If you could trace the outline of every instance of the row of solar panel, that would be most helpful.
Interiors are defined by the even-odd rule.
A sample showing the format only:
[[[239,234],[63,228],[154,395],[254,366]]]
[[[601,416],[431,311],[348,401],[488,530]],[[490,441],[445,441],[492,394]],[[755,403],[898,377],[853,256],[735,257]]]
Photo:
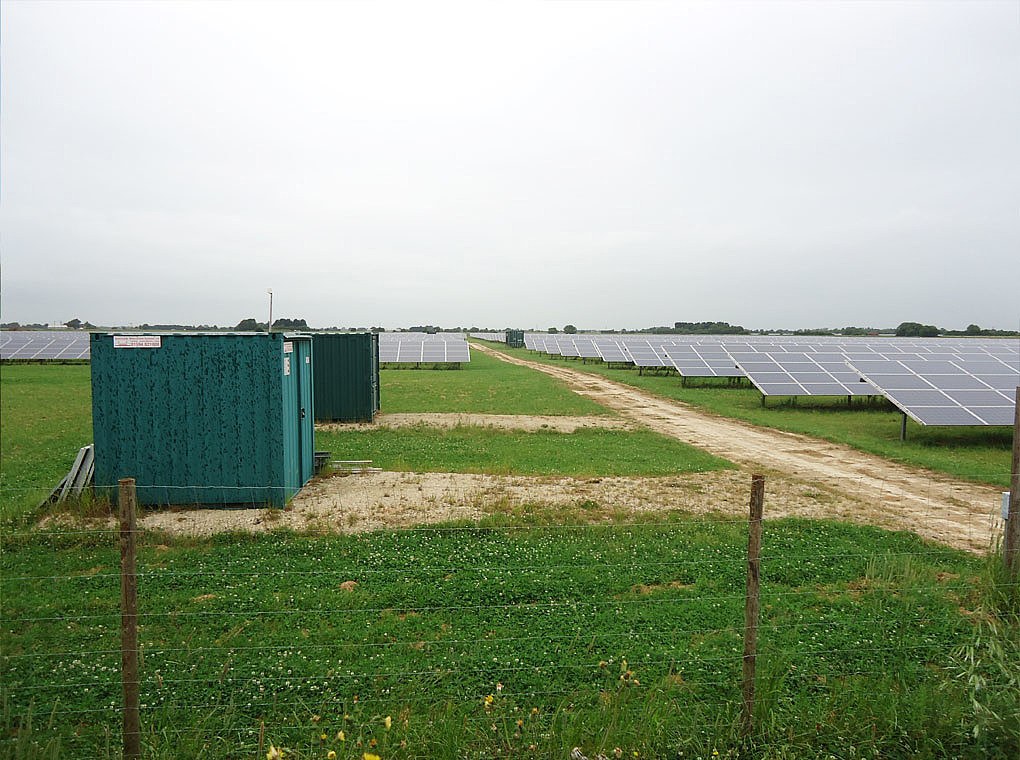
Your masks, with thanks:
[[[461,363],[470,361],[469,347],[465,340],[459,343],[452,341],[413,341],[404,341],[380,342],[380,363]]]
[[[471,358],[464,333],[380,333],[380,360],[384,362],[468,362]],[[0,331],[0,359],[49,360],[89,359],[89,334],[85,332]]]
[[[554,352],[563,345],[562,356],[578,356],[581,343],[589,342],[605,361],[630,362],[642,367],[671,366],[684,376],[746,377],[766,396],[885,396],[916,421],[928,425],[1008,425],[1013,423],[1016,387],[1020,384],[1020,349],[1011,342],[966,339],[890,340],[854,340],[814,342],[764,340],[752,342],[745,339],[699,343],[678,341],[675,337],[656,339],[621,336],[564,337],[536,335],[531,341],[536,350]]]
[[[474,337],[483,340],[494,342],[506,343],[507,337],[506,332],[472,332],[469,337]]]

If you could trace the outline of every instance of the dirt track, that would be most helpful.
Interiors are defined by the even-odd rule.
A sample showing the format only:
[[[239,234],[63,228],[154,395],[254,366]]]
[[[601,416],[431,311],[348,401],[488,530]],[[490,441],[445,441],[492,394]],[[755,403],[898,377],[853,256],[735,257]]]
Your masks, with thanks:
[[[613,409],[631,421],[773,477],[789,477],[822,485],[829,491],[843,492],[867,505],[872,512],[878,505],[892,523],[947,544],[978,551],[987,550],[1001,498],[998,488],[960,481],[942,474],[902,465],[849,447],[806,436],[753,425],[730,418],[713,415],[683,403],[654,396],[639,389],[573,368],[518,359],[486,346],[472,343],[473,348],[510,363],[525,366],[558,378],[576,392]]]

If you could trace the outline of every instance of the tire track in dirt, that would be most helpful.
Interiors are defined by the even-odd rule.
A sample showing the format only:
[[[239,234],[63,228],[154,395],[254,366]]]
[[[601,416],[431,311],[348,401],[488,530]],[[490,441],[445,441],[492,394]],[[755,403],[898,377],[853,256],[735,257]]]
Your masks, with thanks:
[[[470,347],[509,363],[527,367],[561,380],[574,391],[608,407],[636,423],[772,477],[787,477],[814,483],[855,498],[861,505],[863,518],[880,510],[886,518],[875,523],[893,524],[947,544],[980,552],[988,549],[993,531],[998,529],[999,488],[961,481],[950,476],[900,464],[842,445],[807,436],[753,425],[736,419],[713,415],[688,404],[668,399],[580,370],[521,359],[472,342]]]

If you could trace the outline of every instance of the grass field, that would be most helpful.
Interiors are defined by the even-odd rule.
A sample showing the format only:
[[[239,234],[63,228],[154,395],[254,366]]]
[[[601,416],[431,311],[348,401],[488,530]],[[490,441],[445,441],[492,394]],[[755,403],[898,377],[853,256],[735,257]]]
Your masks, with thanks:
[[[0,365],[0,491],[0,521],[33,509],[69,470],[80,447],[92,442],[90,369],[88,365],[54,365],[24,364],[20,365]]]
[[[382,369],[381,374],[381,412],[386,413],[462,412],[467,413],[542,415],[614,415],[611,410],[571,391],[557,380],[522,367],[512,366],[474,350],[470,361],[457,370]]]
[[[396,429],[377,429],[368,431],[316,432],[316,445],[340,459],[372,459],[374,465],[387,470],[427,472],[462,472],[494,474],[604,476],[627,475],[656,476],[733,467],[731,463],[668,437],[648,431],[631,431],[588,428],[569,433],[547,431],[519,432],[477,427],[459,427],[451,429],[418,426]]]
[[[799,520],[773,521],[765,527],[757,736],[742,742],[737,732],[746,525],[673,514],[659,524],[486,526],[340,536],[232,535],[197,541],[145,534],[140,552],[141,695],[145,758],[263,758],[270,744],[285,747],[287,758],[361,758],[366,750],[384,758],[565,757],[578,745],[591,756],[620,747],[627,757],[1016,758],[1016,714],[972,736],[973,713],[955,650],[972,641],[984,567],[975,557],[921,543],[916,537],[858,526]],[[20,730],[21,757],[32,757],[30,741],[60,757],[116,758],[119,693],[119,559],[115,537],[32,536],[7,541],[3,555],[3,735]],[[981,697],[1000,712],[1014,705],[1015,689],[1001,688],[991,668],[993,690]]]
[[[755,424],[813,436],[847,445],[900,462],[949,474],[964,479],[1009,487],[1012,432],[1010,428],[953,427],[923,427],[909,420],[907,441],[899,441],[901,414],[884,406],[871,408],[860,404],[848,409],[844,398],[819,400],[800,399],[796,406],[784,405],[773,399],[768,408],[761,408],[761,393],[754,388],[732,386],[724,379],[696,379],[691,387],[683,387],[677,375],[639,375],[635,369],[611,369],[603,363],[583,364],[576,360],[542,357],[535,352],[492,344],[497,349],[518,357],[558,364],[594,373],[670,398],[692,404],[721,415],[745,420]]]

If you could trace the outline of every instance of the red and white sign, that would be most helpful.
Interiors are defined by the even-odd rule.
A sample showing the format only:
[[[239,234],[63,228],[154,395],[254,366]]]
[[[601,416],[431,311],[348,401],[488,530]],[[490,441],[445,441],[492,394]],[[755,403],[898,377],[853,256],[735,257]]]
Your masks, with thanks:
[[[131,335],[115,335],[113,338],[113,344],[114,348],[161,348],[161,336]]]
[[[283,347],[283,351],[286,355],[293,352],[293,342],[284,342]]]
[[[291,365],[289,356],[284,357],[284,375],[286,376],[290,375],[291,371]]]

